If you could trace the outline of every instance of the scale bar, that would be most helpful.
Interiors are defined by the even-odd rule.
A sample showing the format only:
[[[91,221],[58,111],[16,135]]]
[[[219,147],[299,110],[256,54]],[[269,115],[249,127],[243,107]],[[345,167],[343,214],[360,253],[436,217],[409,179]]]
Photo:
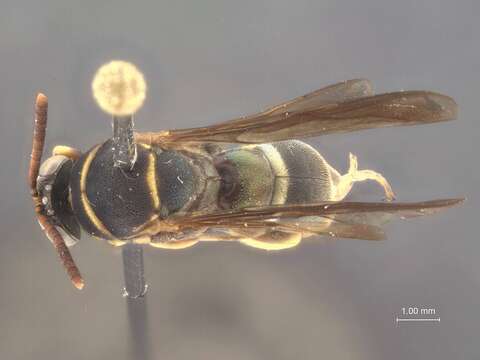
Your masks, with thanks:
[[[398,318],[397,316],[396,320],[397,324],[399,322],[440,322],[440,318]]]

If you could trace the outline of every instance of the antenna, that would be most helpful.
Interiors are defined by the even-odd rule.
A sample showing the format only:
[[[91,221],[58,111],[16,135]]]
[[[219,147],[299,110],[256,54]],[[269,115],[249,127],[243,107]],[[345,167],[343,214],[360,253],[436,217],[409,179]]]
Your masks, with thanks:
[[[47,124],[48,98],[40,92],[37,96],[35,104],[35,112],[34,131],[32,145],[31,157],[29,169],[28,180],[35,211],[39,223],[42,229],[53,244],[74,286],[80,290],[84,287],[84,282],[80,273],[68,249],[62,236],[48,217],[43,212],[43,208],[41,199],[37,189],[37,180],[42,156],[44,147]]]

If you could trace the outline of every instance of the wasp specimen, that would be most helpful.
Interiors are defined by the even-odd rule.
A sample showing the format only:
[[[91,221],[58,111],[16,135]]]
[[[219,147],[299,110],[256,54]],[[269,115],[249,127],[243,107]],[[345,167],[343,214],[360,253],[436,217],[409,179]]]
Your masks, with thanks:
[[[133,133],[133,113],[144,103],[146,87],[142,74],[131,64],[114,60],[99,69],[92,84],[94,95],[101,108],[113,115],[113,137],[83,153],[67,146],[58,146],[53,149],[53,155],[40,165],[44,145],[47,120],[47,97],[40,93],[36,99],[34,132],[29,175],[29,183],[39,223],[55,247],[74,285],[80,290],[85,284],[67,248],[78,240],[82,229],[95,238],[104,239],[115,245],[130,243],[145,244],[164,249],[182,249],[203,241],[238,241],[257,248],[275,250],[293,247],[306,237],[318,235],[340,238],[379,240],[386,236],[380,226],[395,216],[404,218],[429,214],[460,203],[463,199],[447,199],[408,203],[393,202],[394,194],[386,178],[373,170],[359,169],[356,157],[350,153],[350,166],[347,174],[341,174],[330,165],[317,150],[297,139],[328,134],[383,127],[434,123],[455,119],[458,105],[450,97],[429,91],[405,91],[374,95],[369,81],[361,79],[342,82],[310,93],[257,114],[205,127],[147,133]],[[355,182],[374,180],[384,189],[386,201],[374,202],[343,202]]]

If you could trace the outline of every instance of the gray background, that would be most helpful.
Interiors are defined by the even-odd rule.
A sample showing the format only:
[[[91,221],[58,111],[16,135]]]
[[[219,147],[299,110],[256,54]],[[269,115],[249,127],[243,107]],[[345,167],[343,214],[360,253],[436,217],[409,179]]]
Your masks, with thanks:
[[[475,1],[378,0],[358,1],[181,1],[146,3],[110,1],[58,1],[2,2],[0,17],[0,194],[0,359],[128,359],[145,357],[163,359],[317,359],[323,356],[333,359],[473,359],[479,356],[480,245],[477,233],[479,172],[477,155],[479,91],[479,3]],[[109,118],[98,109],[90,94],[90,81],[97,66],[114,57],[134,61],[145,73],[149,87],[148,98],[136,117],[137,129],[152,130],[203,125],[245,114],[341,80],[358,77],[371,78],[378,92],[402,89],[429,89],[452,95],[460,105],[458,122],[419,127],[383,129],[311,140],[334,166],[345,171],[349,150],[358,155],[361,167],[379,170],[389,178],[400,201],[466,196],[470,199],[464,206],[432,217],[389,225],[389,241],[379,242],[311,240],[281,253],[266,253],[237,244],[208,244],[177,252],[147,249],[145,260],[149,285],[148,308],[128,307],[121,293],[123,279],[120,251],[87,237],[72,251],[88,284],[82,293],[71,287],[54,253],[35,221],[25,181],[31,141],[33,99],[39,89],[50,96],[50,123],[47,138],[48,153],[55,144],[68,144],[84,150],[110,136]],[[441,323],[396,325],[394,319],[404,306],[435,307]],[[356,185],[353,199],[379,200],[383,194],[373,184]]]

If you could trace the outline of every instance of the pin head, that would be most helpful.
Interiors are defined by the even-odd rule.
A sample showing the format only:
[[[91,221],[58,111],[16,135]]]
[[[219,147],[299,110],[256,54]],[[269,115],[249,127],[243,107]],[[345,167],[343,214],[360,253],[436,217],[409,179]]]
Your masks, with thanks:
[[[94,97],[101,109],[110,114],[117,116],[125,116],[133,114],[142,106],[146,96],[146,84],[143,74],[138,70],[136,66],[128,62],[115,60],[101,66],[97,71],[92,82],[92,91]]]

